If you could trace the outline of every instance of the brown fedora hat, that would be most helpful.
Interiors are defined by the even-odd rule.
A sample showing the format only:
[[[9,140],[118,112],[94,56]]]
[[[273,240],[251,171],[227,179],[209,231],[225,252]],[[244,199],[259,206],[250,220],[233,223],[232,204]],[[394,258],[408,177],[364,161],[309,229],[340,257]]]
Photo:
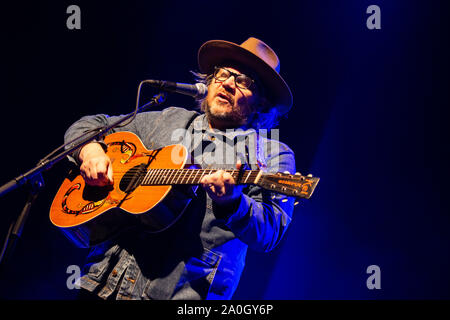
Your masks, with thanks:
[[[230,42],[222,40],[213,40],[205,42],[200,48],[198,52],[198,60],[199,68],[202,73],[210,74],[214,72],[214,66],[220,66],[224,63],[234,62],[247,67],[255,73],[264,86],[268,99],[278,107],[279,111],[283,114],[289,111],[293,102],[292,94],[288,86],[279,73],[280,67],[280,62],[275,52],[266,44],[262,41],[253,37],[250,37],[240,45]]]

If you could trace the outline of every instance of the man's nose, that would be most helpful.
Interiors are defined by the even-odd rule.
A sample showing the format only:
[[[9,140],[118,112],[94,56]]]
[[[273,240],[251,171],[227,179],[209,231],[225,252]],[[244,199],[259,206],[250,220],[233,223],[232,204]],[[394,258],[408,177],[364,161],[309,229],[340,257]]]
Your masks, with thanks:
[[[224,81],[222,85],[227,89],[233,92],[235,91],[236,87],[235,79],[234,76],[230,76],[229,78]]]

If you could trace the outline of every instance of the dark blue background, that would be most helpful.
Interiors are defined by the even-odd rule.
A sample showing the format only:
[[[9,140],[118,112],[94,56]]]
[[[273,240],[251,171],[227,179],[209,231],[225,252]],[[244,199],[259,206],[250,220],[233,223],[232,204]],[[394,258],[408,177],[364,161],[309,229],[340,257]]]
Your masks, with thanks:
[[[447,115],[449,86],[448,11],[441,1],[349,1],[200,1],[44,1],[2,5],[2,37],[1,129],[0,185],[33,167],[42,157],[62,143],[66,128],[83,115],[99,113],[118,114],[131,112],[134,108],[137,86],[142,79],[162,79],[184,82],[193,82],[190,70],[197,70],[197,49],[207,40],[220,39],[241,43],[250,36],[260,38],[275,49],[281,61],[281,73],[294,93],[294,108],[280,124],[280,139],[295,151],[298,171],[318,175],[322,179],[312,198],[296,207],[293,221],[280,246],[268,254],[249,253],[246,268],[234,299],[450,299],[449,253],[448,168]],[[65,174],[66,162],[61,162],[44,175],[46,187],[33,207],[21,240],[6,268],[0,276],[0,299],[72,299],[77,292],[66,289],[66,266],[82,264],[87,251],[75,248],[48,220],[49,206]],[[3,239],[10,221],[20,212],[26,198],[26,189],[22,188],[1,197],[0,235]],[[68,30],[66,8],[73,3],[81,7],[81,30]],[[368,30],[366,8],[373,3],[381,8],[381,30]],[[368,290],[366,267],[377,264],[381,269],[381,290]],[[165,105],[193,107],[193,99],[171,94]],[[144,89],[143,100],[155,93],[149,89]]]

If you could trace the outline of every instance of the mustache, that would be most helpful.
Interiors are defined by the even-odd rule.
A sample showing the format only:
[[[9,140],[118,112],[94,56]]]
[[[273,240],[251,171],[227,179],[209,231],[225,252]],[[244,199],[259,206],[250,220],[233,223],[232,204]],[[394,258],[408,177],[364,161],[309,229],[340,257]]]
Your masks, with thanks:
[[[219,92],[215,95],[221,97],[222,97],[226,99],[231,103],[229,104],[233,104],[234,100],[234,96],[229,93],[222,91]]]

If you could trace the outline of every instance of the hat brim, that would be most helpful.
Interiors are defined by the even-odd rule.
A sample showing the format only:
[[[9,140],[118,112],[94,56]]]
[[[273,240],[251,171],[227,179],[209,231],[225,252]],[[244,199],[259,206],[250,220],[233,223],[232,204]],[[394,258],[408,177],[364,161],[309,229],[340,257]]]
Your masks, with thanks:
[[[249,68],[256,74],[264,86],[269,100],[276,105],[281,114],[287,113],[291,108],[293,101],[292,94],[287,84],[277,71],[275,70],[263,60],[251,52],[234,43],[222,40],[211,40],[203,44],[198,51],[198,62],[199,68],[202,73],[211,74],[214,70],[214,66],[220,66],[224,63],[236,62]]]

